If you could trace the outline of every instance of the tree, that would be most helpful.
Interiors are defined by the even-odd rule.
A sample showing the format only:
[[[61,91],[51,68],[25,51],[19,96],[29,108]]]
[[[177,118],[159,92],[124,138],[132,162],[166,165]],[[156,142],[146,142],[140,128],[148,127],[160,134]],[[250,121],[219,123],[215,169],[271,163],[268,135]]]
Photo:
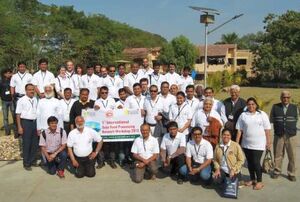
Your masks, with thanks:
[[[159,60],[165,64],[167,64],[171,62],[175,63],[177,66],[177,71],[180,71],[183,67],[188,66],[192,68],[194,64],[198,54],[197,55],[197,50],[195,46],[189,41],[189,39],[184,36],[180,36],[175,38],[169,43],[164,46],[163,47],[160,54],[159,59]]]
[[[239,36],[234,32],[226,34],[222,34],[221,39],[221,41],[216,43],[217,44],[237,44],[239,39]]]
[[[258,52],[259,56],[255,63],[257,68],[263,76],[263,78],[273,79],[276,81],[292,81],[300,78],[300,73],[300,33],[300,12],[292,11],[286,11],[288,12],[280,16],[277,16],[273,14],[270,14],[265,18],[264,23],[266,24],[265,29],[266,32],[264,33],[262,43],[258,48]]]

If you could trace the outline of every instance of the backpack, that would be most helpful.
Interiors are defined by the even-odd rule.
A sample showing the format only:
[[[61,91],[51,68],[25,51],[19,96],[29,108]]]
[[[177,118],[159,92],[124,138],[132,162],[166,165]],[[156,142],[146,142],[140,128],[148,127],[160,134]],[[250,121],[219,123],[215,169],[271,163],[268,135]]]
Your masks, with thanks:
[[[46,134],[44,129],[42,132],[42,135],[46,143]],[[62,128],[60,128],[60,135],[62,140],[63,134],[64,129]]]

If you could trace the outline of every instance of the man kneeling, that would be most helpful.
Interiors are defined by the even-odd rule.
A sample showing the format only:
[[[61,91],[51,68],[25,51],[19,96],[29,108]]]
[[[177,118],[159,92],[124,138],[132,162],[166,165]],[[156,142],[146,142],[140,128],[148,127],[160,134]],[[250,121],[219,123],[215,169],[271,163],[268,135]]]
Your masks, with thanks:
[[[75,176],[79,178],[85,177],[94,177],[96,173],[95,172],[95,159],[101,149],[103,141],[101,136],[94,130],[90,128],[84,126],[85,122],[84,118],[81,116],[77,116],[75,120],[76,128],[72,130],[69,134],[67,143],[69,155],[73,166],[75,167]],[[93,151],[93,142],[97,142],[97,145],[95,151]]]
[[[179,171],[181,174],[186,176],[189,175],[196,176],[194,175],[199,175],[201,179],[207,183],[209,183],[211,179],[211,165],[213,157],[213,148],[211,144],[206,140],[202,138],[202,129],[199,127],[194,127],[191,132],[193,140],[187,143],[186,152],[186,165],[182,166]]]
[[[143,180],[146,169],[149,169],[149,171],[151,175],[151,179],[155,179],[157,174],[158,168],[156,160],[158,156],[159,152],[159,145],[157,139],[150,135],[150,126],[147,124],[142,124],[140,128],[142,136],[136,138],[131,149],[131,151],[135,160],[135,166],[133,180],[134,182],[139,183]]]
[[[60,178],[64,178],[64,171],[66,163],[67,155],[66,151],[65,151],[67,140],[67,136],[65,131],[61,128],[57,127],[58,123],[58,119],[56,117],[52,116],[48,118],[47,122],[49,127],[41,133],[39,144],[42,153],[46,159],[46,164],[48,168],[48,173],[52,175],[56,173]]]

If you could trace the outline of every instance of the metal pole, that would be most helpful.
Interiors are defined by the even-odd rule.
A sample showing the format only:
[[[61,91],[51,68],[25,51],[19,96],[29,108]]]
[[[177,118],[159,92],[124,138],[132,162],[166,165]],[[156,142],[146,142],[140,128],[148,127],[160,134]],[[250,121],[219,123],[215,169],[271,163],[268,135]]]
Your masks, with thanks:
[[[204,67],[204,86],[206,89],[207,85],[207,65],[208,63],[207,56],[208,52],[207,54],[208,45],[207,42],[208,34],[207,29],[208,31],[208,25],[206,22],[205,27],[205,53],[204,58],[205,56]]]

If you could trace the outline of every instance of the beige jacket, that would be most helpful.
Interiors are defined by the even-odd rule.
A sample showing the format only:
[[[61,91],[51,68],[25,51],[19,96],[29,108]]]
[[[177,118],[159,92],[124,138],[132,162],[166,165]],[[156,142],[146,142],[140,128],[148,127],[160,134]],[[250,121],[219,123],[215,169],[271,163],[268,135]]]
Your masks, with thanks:
[[[233,170],[235,174],[238,174],[241,170],[243,163],[244,165],[245,158],[242,150],[239,144],[231,140],[230,145],[226,153],[226,161],[230,171]],[[214,153],[214,167],[215,169],[219,169],[221,165],[223,154],[223,152],[222,143],[219,143],[216,147]]]

